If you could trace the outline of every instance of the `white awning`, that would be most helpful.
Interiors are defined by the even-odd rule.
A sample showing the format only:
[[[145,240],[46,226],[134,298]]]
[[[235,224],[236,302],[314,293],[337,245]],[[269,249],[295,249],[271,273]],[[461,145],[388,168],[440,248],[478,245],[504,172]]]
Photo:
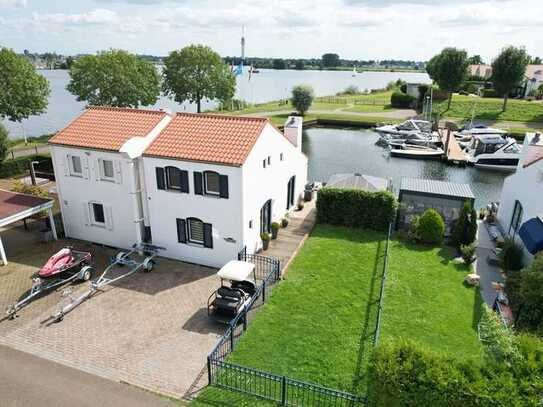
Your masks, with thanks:
[[[242,281],[246,280],[249,275],[254,271],[255,265],[251,263],[243,261],[232,260],[226,264],[219,270],[217,274],[220,278],[228,280],[237,281]]]

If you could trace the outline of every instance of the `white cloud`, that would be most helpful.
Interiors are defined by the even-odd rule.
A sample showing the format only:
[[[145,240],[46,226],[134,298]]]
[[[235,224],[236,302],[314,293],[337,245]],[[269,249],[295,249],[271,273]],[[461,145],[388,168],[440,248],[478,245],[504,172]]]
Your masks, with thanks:
[[[8,6],[23,7],[27,5],[28,1],[26,0],[0,0],[0,6]]]
[[[42,24],[46,24],[50,23],[55,24],[84,24],[82,25],[91,24],[107,24],[114,23],[118,21],[117,13],[111,10],[98,8],[85,13],[74,14],[58,13],[45,14],[33,13],[32,18],[34,23]]]

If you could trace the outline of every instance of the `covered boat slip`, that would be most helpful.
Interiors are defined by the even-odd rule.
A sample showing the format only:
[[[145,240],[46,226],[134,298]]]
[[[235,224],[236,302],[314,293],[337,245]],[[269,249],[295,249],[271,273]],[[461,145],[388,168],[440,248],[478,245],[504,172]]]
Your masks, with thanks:
[[[40,212],[47,211],[51,227],[53,238],[57,240],[56,230],[52,212],[52,208],[54,203],[52,199],[43,198],[30,195],[2,190],[0,190],[0,227],[5,227],[13,223],[27,218]],[[3,265],[7,265],[7,258],[3,243],[0,236],[0,254]]]

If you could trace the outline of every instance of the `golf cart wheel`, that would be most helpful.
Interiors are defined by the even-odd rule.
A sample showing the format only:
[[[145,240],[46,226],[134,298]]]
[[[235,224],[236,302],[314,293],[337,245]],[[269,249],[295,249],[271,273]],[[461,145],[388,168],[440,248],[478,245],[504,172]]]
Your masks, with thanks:
[[[90,280],[92,276],[93,268],[90,266],[86,266],[82,267],[79,273],[79,280],[84,281],[88,281]]]
[[[150,257],[146,257],[143,263],[143,268],[144,272],[150,272],[154,269],[155,261]]]
[[[119,251],[115,256],[115,261],[119,262],[120,261],[127,255],[127,252],[123,251]],[[120,266],[124,265],[122,263],[118,265]]]

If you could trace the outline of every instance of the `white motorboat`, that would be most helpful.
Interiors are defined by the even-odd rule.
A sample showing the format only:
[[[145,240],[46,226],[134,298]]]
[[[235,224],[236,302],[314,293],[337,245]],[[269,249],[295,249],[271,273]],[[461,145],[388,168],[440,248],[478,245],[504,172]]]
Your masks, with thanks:
[[[427,134],[432,134],[432,123],[428,121],[420,120],[408,120],[400,124],[394,125],[387,125],[376,127],[376,131],[381,134],[388,135],[398,135],[403,136],[411,134],[418,134],[422,133]]]
[[[430,134],[424,133],[412,133],[414,134],[403,135],[405,136],[389,135],[383,135],[380,137],[388,143],[386,144],[400,144],[404,143],[410,145],[414,145],[433,146],[441,144],[441,140],[437,133]]]
[[[438,147],[434,147],[417,145],[410,145],[403,143],[390,143],[390,152],[391,156],[407,158],[430,159],[438,159],[442,157],[444,153],[444,150]]]
[[[506,171],[515,171],[521,156],[521,148],[513,138],[504,138],[499,135],[491,134],[483,134],[479,135],[474,135],[471,142],[466,150],[468,157],[468,163],[479,168],[503,170]]]
[[[471,125],[465,127],[458,132],[458,136],[462,137],[466,136],[471,137],[475,135],[500,135],[505,136],[508,132],[502,129],[489,127],[482,125]]]

